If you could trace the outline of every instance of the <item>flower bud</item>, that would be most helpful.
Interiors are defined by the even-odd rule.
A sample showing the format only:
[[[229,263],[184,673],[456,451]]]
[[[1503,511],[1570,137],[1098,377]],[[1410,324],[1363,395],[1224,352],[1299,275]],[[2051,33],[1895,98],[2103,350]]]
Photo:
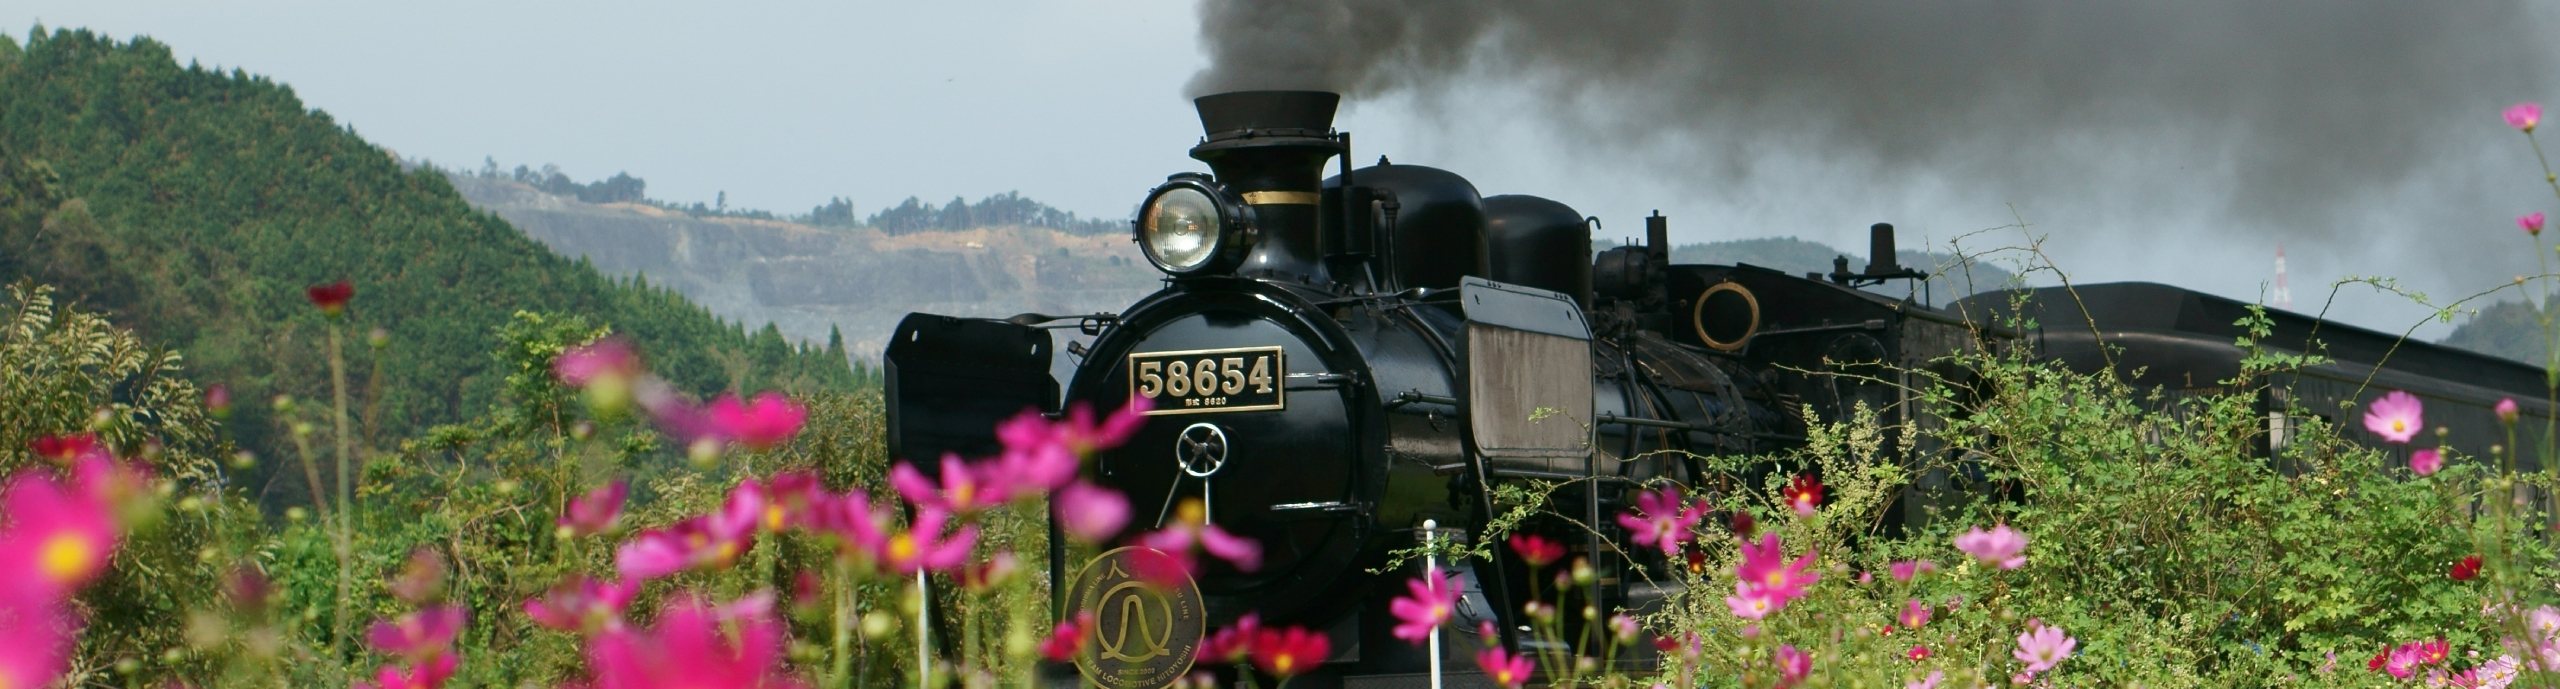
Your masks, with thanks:
[[[1596,571],[1591,564],[1588,558],[1578,556],[1573,563],[1571,570],[1574,584],[1588,586],[1596,580]]]
[[[251,452],[244,449],[235,453],[230,464],[233,469],[245,471],[252,469],[256,466],[256,456]]]
[[[386,348],[390,342],[391,336],[387,329],[380,327],[375,327],[369,331],[367,339],[368,345],[373,349],[378,351]]]
[[[581,420],[571,425],[570,434],[573,439],[583,442],[589,440],[594,436],[596,428],[593,422],[588,420]]]
[[[291,395],[279,395],[272,399],[271,405],[272,409],[279,414],[291,414],[296,408],[296,403],[294,399]]]
[[[896,618],[884,611],[874,611],[865,615],[861,621],[861,632],[866,639],[880,639],[888,637],[896,631]]]
[[[308,513],[306,509],[302,507],[297,506],[288,508],[284,513],[289,521],[296,522],[303,521],[308,518]]]
[[[521,486],[520,482],[513,479],[503,479],[495,483],[494,488],[499,495],[511,495],[517,491]]]

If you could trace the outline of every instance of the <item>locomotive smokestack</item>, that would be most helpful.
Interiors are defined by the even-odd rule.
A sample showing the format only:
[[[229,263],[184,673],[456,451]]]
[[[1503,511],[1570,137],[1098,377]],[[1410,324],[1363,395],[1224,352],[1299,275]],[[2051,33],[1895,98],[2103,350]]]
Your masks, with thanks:
[[[1319,256],[1318,233],[1323,166],[1327,160],[1345,149],[1331,127],[1340,94],[1318,91],[1242,91],[1207,95],[1194,100],[1206,137],[1189,155],[1210,165],[1217,181],[1251,207],[1258,236],[1239,274],[1324,284],[1331,281]]]
[[[1895,231],[1890,223],[1877,223],[1871,226],[1871,260],[1865,271],[1867,275],[1874,276],[1897,275],[1903,270],[1898,264]]]

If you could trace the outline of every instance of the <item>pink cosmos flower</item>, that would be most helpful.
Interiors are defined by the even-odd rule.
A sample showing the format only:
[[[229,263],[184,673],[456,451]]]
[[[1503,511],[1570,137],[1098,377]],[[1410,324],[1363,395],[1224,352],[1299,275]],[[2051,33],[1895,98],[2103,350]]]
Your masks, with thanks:
[[[2416,397],[2404,391],[2393,390],[2371,403],[2364,418],[2364,423],[2367,430],[2380,436],[2386,441],[2394,443],[2406,443],[2418,433],[2423,425],[2422,415],[2423,403]]]
[[[1239,663],[1251,656],[1254,640],[1261,630],[1257,613],[1245,613],[1235,624],[1212,633],[1204,639],[1196,653],[1196,661],[1206,663]]]
[[[661,616],[655,630],[608,633],[592,639],[586,649],[595,673],[595,689],[682,689],[698,687],[722,687],[740,689],[781,689],[801,686],[780,670],[784,633],[779,622],[759,613],[724,620],[716,609],[697,600],[687,599],[673,602]]]
[[[2478,555],[2471,555],[2464,558],[2453,565],[2449,571],[2448,577],[2458,581],[2467,581],[2477,578],[2483,566],[2483,558]]]
[[[77,492],[36,471],[21,471],[0,492],[0,501],[10,522],[6,531],[0,531],[0,562],[13,563],[0,569],[0,591],[17,591],[39,600],[63,597],[90,581],[105,568],[118,544],[119,536],[111,505],[94,494],[104,490],[92,487]]]
[[[1938,567],[1933,561],[1925,560],[1916,561],[1898,561],[1890,564],[1889,569],[1892,577],[1898,581],[1910,581],[1920,573],[1937,571]]]
[[[1090,635],[1095,619],[1091,612],[1078,612],[1077,618],[1060,622],[1042,642],[1040,648],[1041,656],[1053,662],[1063,663],[1072,661]]]
[[[2027,536],[2001,523],[1988,532],[1975,527],[1956,537],[1955,544],[1958,549],[1987,563],[1991,563],[2004,570],[2015,569],[2023,565],[2025,561],[2023,553],[2027,545]]]
[[[940,459],[939,486],[908,462],[899,462],[888,473],[889,482],[907,501],[920,507],[937,509],[967,515],[995,505],[1006,499],[999,474],[972,467],[956,454],[947,453]]]
[[[2515,423],[2519,416],[2519,406],[2513,398],[2502,398],[2493,408],[2493,412],[2502,423],[2509,424]]]
[[[1783,607],[1787,600],[1803,596],[1806,588],[1819,581],[1819,573],[1810,569],[1818,554],[1811,549],[1791,562],[1787,562],[1778,534],[1763,534],[1758,544],[1744,543],[1740,545],[1742,560],[1737,566],[1737,577],[1742,583],[1765,590],[1778,599],[1778,606]]]
[[[734,395],[725,395],[713,403],[710,409],[711,420],[724,436],[753,450],[769,450],[797,435],[806,418],[806,408],[780,393],[768,391],[757,395],[752,402],[742,402]]]
[[[1327,660],[1330,654],[1330,640],[1326,635],[1299,627],[1288,627],[1276,629],[1264,628],[1254,639],[1252,653],[1255,665],[1267,673],[1283,679],[1310,671]]]
[[[2538,236],[2545,224],[2545,215],[2540,212],[2536,212],[2516,218],[2516,224],[2530,235]]]
[[[1897,617],[1897,621],[1905,628],[1916,630],[1926,625],[1931,620],[1931,607],[1916,598],[1908,600],[1903,609]]]
[[[2076,639],[2067,636],[2058,627],[2031,620],[2029,631],[2017,637],[2017,646],[2012,656],[2027,665],[2025,672],[2030,675],[2047,671],[2070,656],[2076,645]]]
[[[422,605],[442,600],[448,575],[448,568],[442,555],[431,547],[420,547],[412,551],[399,574],[392,578],[388,587],[396,599],[414,605]]]
[[[2504,110],[2502,116],[2507,124],[2524,132],[2531,132],[2537,125],[2542,108],[2538,103],[2528,102],[2521,102]]]
[[[1393,636],[1420,645],[1426,641],[1432,631],[1449,620],[1461,593],[1456,578],[1444,572],[1436,576],[1428,575],[1406,581],[1411,597],[1398,597],[1391,600],[1390,611],[1401,622],[1393,630]]]
[[[203,404],[209,414],[218,419],[227,418],[231,409],[232,401],[232,393],[226,384],[214,383],[206,388],[203,398]]]
[[[722,507],[711,513],[690,518],[665,529],[646,531],[617,549],[617,568],[625,578],[643,581],[690,569],[727,567],[740,554],[750,548],[759,525],[766,516],[767,502],[761,481],[746,479],[736,486]]]
[[[639,357],[627,341],[617,337],[606,337],[589,343],[572,347],[554,359],[553,371],[558,380],[567,385],[583,389],[598,383],[626,385],[641,372]]]
[[[959,577],[963,590],[972,593],[984,593],[1011,580],[1022,571],[1020,559],[1011,551],[998,551],[981,562],[965,565],[962,569]]]
[[[766,503],[762,526],[764,530],[777,533],[790,528],[816,528],[822,520],[821,514],[834,498],[814,472],[806,470],[795,470],[774,475],[765,481]]]
[[[1783,645],[1775,652],[1775,662],[1780,671],[1779,688],[1792,687],[1802,682],[1809,674],[1811,667],[1811,657],[1790,645]]]
[[[1818,479],[1808,473],[1793,478],[1782,494],[1789,507],[1801,517],[1810,517],[1815,514],[1824,495],[1824,486]]]
[[[1533,676],[1534,664],[1527,655],[1511,656],[1502,648],[1498,646],[1487,649],[1475,657],[1486,678],[1507,689],[1520,689]]]
[[[1748,582],[1737,582],[1735,595],[1725,598],[1730,611],[1737,617],[1754,620],[1764,619],[1767,615],[1781,609],[1786,603],[1786,599],[1767,589]]]
[[[1617,515],[1617,521],[1631,532],[1633,538],[1638,544],[1657,545],[1666,557],[1676,555],[1680,544],[1693,538],[1692,530],[1703,517],[1706,510],[1706,501],[1702,499],[1692,503],[1683,500],[1679,486],[1673,485],[1660,490],[1638,493],[1637,509]]]
[[[0,619],[9,621],[0,625],[0,687],[50,688],[66,667],[67,657],[77,639],[80,623],[48,596],[13,595],[30,593],[7,587],[6,582],[0,582]]]
[[[355,689],[437,689],[455,673],[458,665],[458,657],[452,654],[445,654],[412,666],[404,673],[398,667],[386,665],[379,669],[374,682],[368,683],[360,681],[354,684]]]
[[[2527,624],[2528,630],[2535,640],[2545,642],[2560,641],[2560,609],[2549,605],[2543,605],[2535,608],[2527,614]]]
[[[1508,539],[1509,546],[1533,569],[1543,567],[1560,560],[1564,553],[1563,546],[1551,540],[1534,534],[1513,534]]]
[[[1056,493],[1055,508],[1062,531],[1070,537],[1084,543],[1102,543],[1119,533],[1128,521],[1130,507],[1125,497],[1115,490],[1096,486],[1084,481],[1076,481]]]
[[[964,526],[946,536],[941,531],[952,515],[936,509],[925,508],[920,511],[908,530],[890,534],[880,542],[871,557],[885,573],[910,576],[919,571],[948,572],[965,564],[979,532],[976,525]]]
[[[2438,472],[2443,467],[2443,459],[2438,449],[2428,448],[2413,451],[2409,461],[2409,465],[2413,472],[2420,476],[2428,476]]]
[[[997,426],[997,436],[1004,449],[995,461],[1009,491],[1008,499],[1027,499],[1054,490],[1073,479],[1082,459],[1098,451],[1118,446],[1145,424],[1144,413],[1153,407],[1146,398],[1134,398],[1126,406],[1097,423],[1090,407],[1080,402],[1070,408],[1062,419],[1053,423],[1034,410],[1028,410]]]
[[[1206,521],[1205,511],[1198,500],[1186,500],[1177,510],[1177,518],[1163,529],[1140,536],[1137,544],[1170,555],[1185,573],[1193,570],[1195,561],[1194,546],[1230,563],[1241,571],[1250,572],[1258,569],[1261,561],[1260,545],[1250,540],[1235,536]]]
[[[558,526],[569,531],[572,536],[586,536],[610,531],[620,519],[628,491],[627,481],[616,480],[610,484],[570,500],[556,520]]]
[[[631,581],[599,582],[580,574],[551,588],[543,597],[525,600],[524,612],[539,625],[554,630],[591,634],[623,628],[622,614],[639,590],[638,582]]]
[[[1906,658],[1915,661],[1924,660],[1932,656],[1932,652],[1924,645],[1916,645],[1905,652]]]
[[[461,605],[440,605],[426,608],[403,615],[395,619],[378,622],[368,632],[367,641],[381,653],[405,657],[412,663],[426,661],[451,652],[453,642],[467,621],[467,610]]]
[[[1944,678],[1944,671],[1933,671],[1924,678],[1906,683],[1904,689],[1936,689]]]

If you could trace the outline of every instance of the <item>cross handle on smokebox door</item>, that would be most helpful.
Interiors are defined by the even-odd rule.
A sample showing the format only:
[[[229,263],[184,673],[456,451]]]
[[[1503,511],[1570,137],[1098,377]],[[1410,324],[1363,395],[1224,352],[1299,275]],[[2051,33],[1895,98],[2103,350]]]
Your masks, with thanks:
[[[1223,467],[1228,455],[1228,440],[1222,429],[1215,424],[1203,422],[1193,424],[1183,429],[1176,439],[1175,458],[1178,469],[1185,475],[1201,479],[1203,520],[1208,521],[1213,513],[1211,479]],[[1159,528],[1167,516],[1174,497],[1179,493],[1180,477],[1176,476],[1173,488],[1168,494],[1164,509],[1160,511]]]

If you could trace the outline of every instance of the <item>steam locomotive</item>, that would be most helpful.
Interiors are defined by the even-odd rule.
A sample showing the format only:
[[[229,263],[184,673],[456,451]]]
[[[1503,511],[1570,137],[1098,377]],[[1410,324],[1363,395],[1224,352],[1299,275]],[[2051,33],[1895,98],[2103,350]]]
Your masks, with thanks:
[[[1205,627],[1224,625],[1244,614],[1327,631],[1338,674],[1388,675],[1422,670],[1424,651],[1390,637],[1386,602],[1412,572],[1373,573],[1395,551],[1427,538],[1467,542],[1494,517],[1493,488],[1525,478],[1572,482],[1552,506],[1601,532],[1541,523],[1600,570],[1579,596],[1607,611],[1665,593],[1626,574],[1612,519],[1638,482],[1662,476],[1694,484],[1705,475],[1690,456],[1760,454],[1802,444],[1808,421],[1839,419],[1864,406],[1899,424],[1913,370],[1963,384],[1967,374],[1940,361],[1979,346],[2030,346],[2082,369],[2145,364],[2145,385],[2199,392],[2237,374],[2234,321],[2246,305],[2160,285],[2081,286],[2078,299],[2048,290],[1977,295],[1940,308],[1866,288],[1927,277],[1896,262],[1892,227],[1871,227],[1872,262],[1855,272],[1840,258],[1829,274],[1790,274],[1751,265],[1672,265],[1666,217],[1646,217],[1646,242],[1592,253],[1593,220],[1558,201],[1526,195],[1484,196],[1459,174],[1385,160],[1354,170],[1350,135],[1331,128],[1337,94],[1251,90],[1196,99],[1206,136],[1189,152],[1212,172],[1174,174],[1147,195],[1133,220],[1133,241],[1165,277],[1162,289],[1117,313],[989,319],[910,314],[885,353],[891,454],[914,458],[992,452],[994,424],[1029,406],[1054,412],[1067,402],[1114,410],[1139,397],[1154,403],[1145,428],[1089,468],[1091,478],[1130,497],[1132,534],[1160,527],[1183,501],[1198,499],[1209,522],[1262,543],[1266,561],[1249,573],[1212,561],[1196,577]],[[2502,360],[2416,343],[2388,356],[2385,384],[2483,411],[2500,397],[2542,400],[2538,371]],[[2367,357],[2303,375],[2317,394],[2266,397],[2271,442],[2280,446],[2288,421],[2357,393],[2339,385],[2374,372],[2390,336],[2280,313],[2275,343],[2322,340]],[[1472,635],[1480,619],[1510,638],[1529,587],[1527,568],[1501,547],[1490,560],[1445,563],[1466,590],[1456,633]],[[2002,331],[1985,314],[2025,315],[2041,323],[2074,323],[2059,309],[2087,303],[2092,327]],[[1056,328],[1075,328],[1094,339],[1063,352],[1077,364],[1063,389],[1050,372]],[[1052,589],[1064,611],[1068,571],[1052,545]],[[1946,448],[1886,446],[1878,461],[1904,461]],[[1925,490],[1901,497],[1894,511],[1921,520]],[[1947,476],[1921,476],[1919,488],[1943,487]]]

